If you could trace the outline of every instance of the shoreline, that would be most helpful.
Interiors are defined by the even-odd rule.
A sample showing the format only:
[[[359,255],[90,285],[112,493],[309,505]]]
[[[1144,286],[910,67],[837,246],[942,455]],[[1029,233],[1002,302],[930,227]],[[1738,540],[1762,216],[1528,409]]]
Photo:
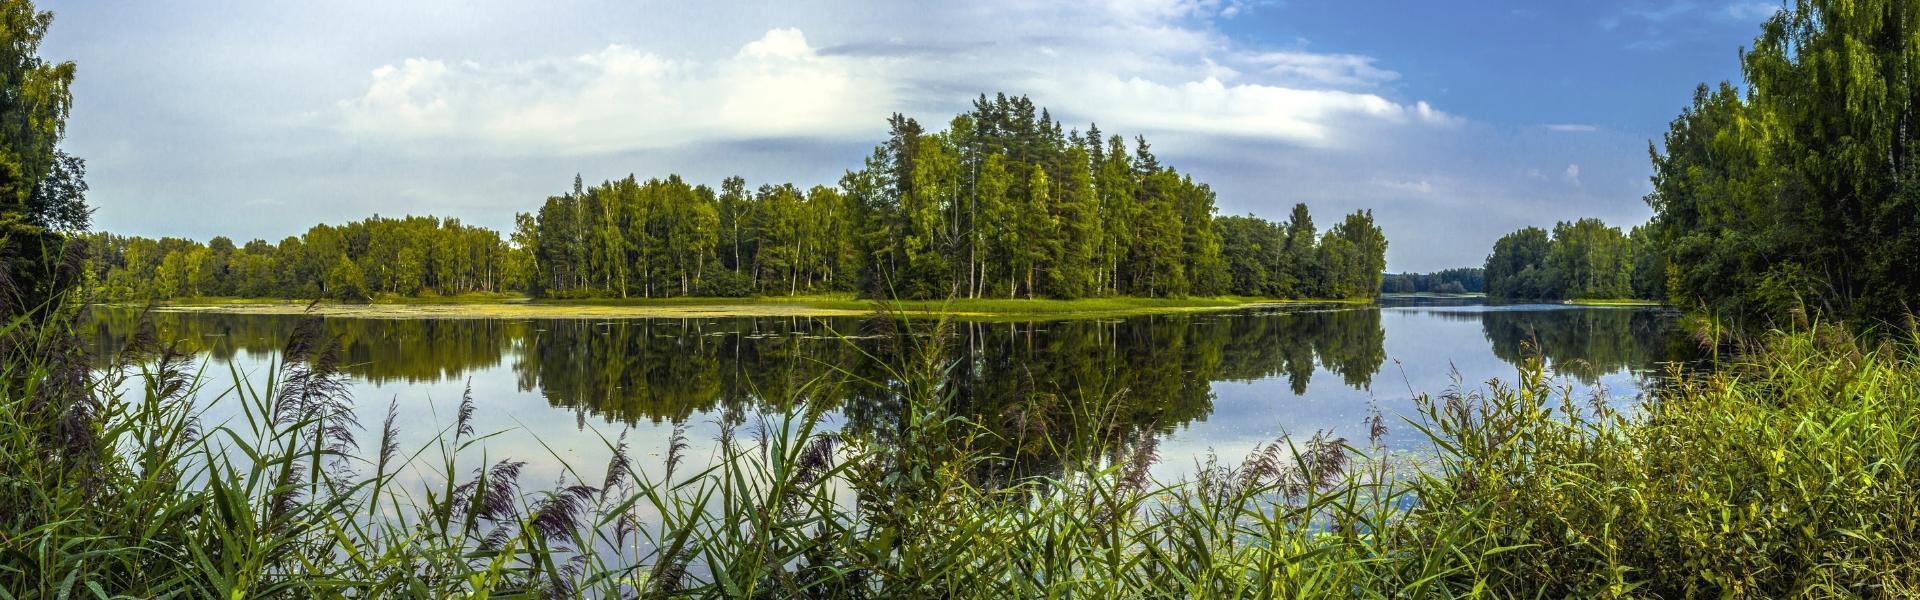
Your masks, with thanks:
[[[383,319],[662,319],[761,317],[822,318],[868,316],[882,310],[882,303],[844,295],[789,297],[551,300],[490,298],[483,301],[415,298],[365,304],[326,302],[316,303],[258,299],[206,299],[154,304],[156,312],[252,315],[289,315],[312,314],[324,317]],[[913,318],[952,317],[965,320],[1062,320],[1226,311],[1244,309],[1322,306],[1370,306],[1373,299],[1296,300],[1228,297],[1175,299],[1120,297],[1071,300],[980,299],[896,301],[884,307],[893,314]],[[107,303],[112,306],[141,306],[122,303]]]

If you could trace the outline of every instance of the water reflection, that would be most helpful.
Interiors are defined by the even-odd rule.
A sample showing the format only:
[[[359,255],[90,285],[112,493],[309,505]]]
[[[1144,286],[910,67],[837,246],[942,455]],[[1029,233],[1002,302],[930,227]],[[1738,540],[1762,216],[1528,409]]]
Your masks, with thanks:
[[[1355,427],[1371,403],[1391,412],[1408,410],[1413,391],[1437,391],[1456,369],[1471,383],[1511,375],[1529,341],[1559,373],[1587,385],[1638,379],[1664,361],[1685,359],[1685,347],[1663,311],[1540,306],[1494,307],[1470,303],[1402,302],[1367,308],[1266,310],[1042,323],[961,323],[946,338],[945,355],[953,362],[942,390],[951,410],[991,429],[981,447],[1018,471],[1043,470],[1081,453],[1108,452],[1147,433],[1176,440],[1174,447],[1230,452],[1278,432]],[[744,318],[740,319],[524,320],[419,320],[331,319],[325,326],[344,343],[350,376],[373,387],[400,386],[398,398],[475,377],[544,401],[551,416],[567,415],[579,432],[590,419],[641,429],[785,407],[808,382],[849,380],[861,382],[815,388],[807,400],[834,414],[839,426],[884,437],[901,423],[898,336],[875,335],[875,324],[860,319]],[[223,363],[267,360],[276,353],[300,317],[157,312],[151,316],[158,335]],[[90,338],[102,357],[117,349],[138,321],[135,310],[97,309]],[[1373,389],[1384,371],[1392,380],[1391,391]]]
[[[1555,373],[1586,385],[1596,385],[1606,375],[1623,372],[1646,372],[1666,363],[1690,361],[1697,352],[1675,329],[1673,313],[1661,309],[1528,305],[1489,306],[1472,303],[1456,305],[1426,305],[1406,308],[1441,320],[1479,322],[1494,355],[1510,365],[1520,365],[1528,355],[1538,353]]]

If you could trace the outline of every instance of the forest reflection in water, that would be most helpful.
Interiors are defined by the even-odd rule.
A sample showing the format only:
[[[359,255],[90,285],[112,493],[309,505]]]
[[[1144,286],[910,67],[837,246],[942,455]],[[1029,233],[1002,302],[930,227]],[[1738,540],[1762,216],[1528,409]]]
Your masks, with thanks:
[[[1607,388],[1614,396],[1630,396],[1661,363],[1687,359],[1687,344],[1666,312],[1655,310],[1391,300],[1378,307],[1269,309],[1105,320],[955,323],[943,353],[952,363],[943,388],[952,410],[992,430],[979,447],[1019,472],[1043,471],[1085,453],[1112,453],[1149,436],[1161,437],[1176,471],[1209,451],[1228,456],[1286,430],[1303,435],[1324,428],[1351,435],[1369,411],[1406,412],[1414,392],[1439,392],[1457,375],[1469,386],[1494,378],[1511,379],[1526,341],[1571,383]],[[849,381],[810,389],[807,399],[836,414],[837,426],[884,436],[902,418],[891,363],[901,359],[901,336],[879,334],[874,321],[862,319],[744,318],[738,319],[520,320],[456,319],[330,319],[325,327],[340,339],[359,402],[413,401],[422,393],[446,400],[445,386],[473,379],[482,410],[501,390],[482,387],[511,379],[516,396],[544,399],[545,415],[523,402],[513,421],[544,436],[569,435],[552,417],[565,414],[579,433],[596,420],[611,428],[655,429],[786,409],[810,380]],[[262,365],[278,351],[301,317],[155,312],[150,317],[160,337],[213,360],[212,374],[231,363]],[[103,358],[119,347],[140,318],[136,310],[95,309],[91,340]],[[1105,417],[1088,417],[1092,402],[1105,409]],[[907,346],[929,339],[924,331]]]

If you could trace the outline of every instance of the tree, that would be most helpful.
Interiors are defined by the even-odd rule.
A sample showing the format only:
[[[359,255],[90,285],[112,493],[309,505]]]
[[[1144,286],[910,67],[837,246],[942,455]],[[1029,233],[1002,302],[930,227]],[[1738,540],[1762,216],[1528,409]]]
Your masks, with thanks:
[[[1275,296],[1272,274],[1283,242],[1278,227],[1271,223],[1251,215],[1222,217],[1214,223],[1221,241],[1222,253],[1226,267],[1229,293],[1251,296]]]
[[[1554,228],[1545,263],[1556,276],[1556,287],[1552,296],[1568,298],[1595,297],[1620,297],[1616,296],[1595,296],[1602,290],[1612,288],[1610,273],[1606,272],[1601,263],[1608,262],[1601,254],[1610,252],[1611,241],[1602,232],[1608,228],[1595,219],[1582,219],[1573,223],[1559,222]],[[1617,237],[1618,231],[1613,229],[1613,234]]]
[[[1897,0],[1795,0],[1763,25],[1752,49],[1741,54],[1746,94],[1730,83],[1697,88],[1691,105],[1674,120],[1660,148],[1649,147],[1654,169],[1653,190],[1645,199],[1655,212],[1652,239],[1667,269],[1664,288],[1673,303],[1741,317],[1768,319],[1795,308],[1847,317],[1894,319],[1909,314],[1920,291],[1920,193],[1915,193],[1916,96],[1920,96],[1919,61],[1920,6]]]
[[[336,257],[326,274],[324,285],[324,290],[328,297],[339,300],[360,301],[368,299],[363,272],[353,260],[342,255]]]
[[[1191,293],[1202,295],[1217,295],[1225,292],[1227,285],[1226,265],[1220,254],[1221,243],[1214,225],[1216,200],[1214,192],[1204,183],[1195,183],[1190,176],[1182,179],[1179,212],[1183,225],[1183,255],[1185,259],[1184,269],[1188,274]]]
[[[1546,263],[1550,245],[1549,233],[1537,227],[1528,227],[1506,235],[1497,240],[1484,268],[1488,296],[1496,298],[1558,299],[1558,277],[1548,272]]]
[[[1384,233],[1374,222],[1370,210],[1353,212],[1328,232],[1328,236],[1338,240],[1338,249],[1326,263],[1333,286],[1333,296],[1345,298],[1358,297],[1372,297],[1378,294],[1384,274],[1387,243]]]
[[[671,174],[642,181],[634,174],[590,185],[578,174],[569,189],[516,216],[509,237],[448,218],[409,216],[316,226],[273,245],[257,240],[240,249],[224,237],[202,245],[186,240],[97,237],[112,252],[89,262],[89,282],[118,295],[162,298],[193,294],[360,298],[384,295],[445,295],[513,289],[555,298],[772,294],[848,289],[871,296],[918,298],[992,295],[1069,298],[1106,294],[1157,296],[1233,293],[1280,296],[1370,293],[1384,260],[1385,239],[1364,212],[1329,233],[1341,241],[1331,246],[1319,239],[1303,204],[1284,227],[1255,217],[1219,217],[1213,188],[1162,163],[1139,136],[1130,153],[1122,137],[1069,132],[1028,98],[1000,95],[976,99],[973,110],[955,117],[947,131],[926,132],[912,119],[895,113],[888,121],[890,137],[834,185],[765,184],[750,194],[742,177],[724,178],[717,190]]]
[[[0,318],[7,318],[44,307],[71,279],[59,265],[66,239],[57,229],[85,225],[83,163],[58,151],[72,101],[70,88],[77,68],[72,62],[49,62],[38,55],[39,46],[53,20],[53,13],[37,10],[29,0],[0,0],[0,71],[0,255],[6,256],[4,267],[11,285],[0,301]]]
[[[1069,167],[1064,178],[1060,182],[1060,192],[1054,204],[1055,222],[1058,228],[1057,238],[1059,245],[1053,268],[1048,271],[1051,276],[1050,294],[1061,298],[1077,298],[1095,293],[1097,285],[1097,254],[1104,243],[1097,195],[1089,165],[1090,159],[1083,148],[1073,147],[1068,150],[1066,163]]]
[[[1029,172],[1027,188],[1027,202],[1016,211],[1018,243],[1014,245],[1013,258],[1015,274],[1024,275],[1024,287],[1028,298],[1033,298],[1036,292],[1035,275],[1043,263],[1058,254],[1061,244],[1056,234],[1057,222],[1051,210],[1050,185],[1044,169],[1035,165]]]
[[[1316,229],[1308,207],[1302,203],[1292,207],[1285,229],[1286,233],[1281,253],[1280,272],[1274,275],[1276,280],[1273,286],[1280,297],[1330,297],[1326,285],[1316,249]]]

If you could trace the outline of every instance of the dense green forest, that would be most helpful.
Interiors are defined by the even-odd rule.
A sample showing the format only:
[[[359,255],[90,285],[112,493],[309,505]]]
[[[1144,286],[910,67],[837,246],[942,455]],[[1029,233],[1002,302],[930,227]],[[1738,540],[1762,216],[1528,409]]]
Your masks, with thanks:
[[[1213,189],[1159,162],[1143,138],[1103,137],[1097,126],[1069,131],[1025,97],[982,96],[943,131],[929,133],[915,120],[896,114],[888,121],[891,136],[834,187],[767,184],[751,190],[741,177],[727,178],[717,190],[672,176],[641,181],[632,176],[589,186],[577,180],[571,192],[548,198],[537,212],[518,216],[514,242],[534,255],[530,292],[549,297],[720,296],[847,290],[878,297],[926,298],[1241,295],[1277,297],[1353,297],[1374,295],[1385,264],[1386,239],[1368,211],[1353,213],[1321,235],[1304,205],[1296,206],[1284,224],[1251,217],[1217,217]]]
[[[461,224],[458,220],[428,217],[374,218],[335,226],[322,224],[273,244],[257,239],[238,247],[225,236],[203,243],[177,238],[150,239],[93,232],[84,236],[92,250],[84,276],[99,299],[116,301],[212,296],[276,298],[328,298],[362,300],[378,295],[448,295],[518,289],[525,269],[523,255],[512,248],[493,230]]]
[[[1728,82],[1696,88],[1691,103],[1671,125],[1661,145],[1651,147],[1653,189],[1644,199],[1656,214],[1648,224],[1625,233],[1590,218],[1557,225],[1552,232],[1528,227],[1498,240],[1486,264],[1488,295],[1516,299],[1644,297],[1736,318],[1772,318],[1798,310],[1835,316],[1898,319],[1912,312],[1920,292],[1920,170],[1914,167],[1920,92],[1920,46],[1907,28],[1920,10],[1910,2],[1881,0],[1846,4],[1798,1],[1766,22],[1751,49],[1741,53],[1743,86]]]
[[[1745,85],[1700,86],[1664,138],[1664,150],[1652,148],[1653,190],[1645,199],[1656,213],[1651,225],[1665,262],[1664,295],[1675,305],[1735,316],[1771,318],[1798,309],[1839,316],[1899,319],[1915,310],[1920,296],[1920,168],[1916,168],[1920,87],[1920,7],[1910,1],[1880,0],[1840,3],[1797,0],[1768,21],[1741,60]]]
[[[1557,223],[1551,232],[1537,227],[1527,227],[1508,234],[1497,240],[1484,268],[1485,291],[1492,298],[1538,300],[1585,299],[1662,299],[1664,265],[1647,227],[1637,227],[1627,233],[1596,219]]]
[[[1422,274],[1413,273],[1385,274],[1381,284],[1381,292],[1386,293],[1431,293],[1454,294],[1481,293],[1486,291],[1484,268],[1457,268]]]
[[[1321,234],[1305,204],[1295,205],[1284,223],[1248,216],[1217,217],[1212,188],[1160,163],[1142,137],[1129,146],[1119,135],[1101,139],[1098,128],[1062,133],[1062,126],[1026,98],[977,99],[974,110],[953,119],[947,131],[927,133],[912,119],[894,115],[889,140],[835,186],[767,184],[752,190],[741,177],[726,178],[717,189],[672,175],[641,181],[634,176],[588,185],[577,177],[570,192],[548,198],[535,212],[519,214],[509,240],[491,230],[433,217],[373,218],[337,226],[321,225],[278,243],[152,239],[94,233],[87,281],[101,299],[118,301],[219,296],[364,300],[384,295],[435,296],[512,290],[551,298],[786,295],[830,291],[896,298],[1149,296],[1162,297],[1236,295],[1285,298],[1372,297],[1380,287],[1387,241],[1369,211],[1354,212]]]

